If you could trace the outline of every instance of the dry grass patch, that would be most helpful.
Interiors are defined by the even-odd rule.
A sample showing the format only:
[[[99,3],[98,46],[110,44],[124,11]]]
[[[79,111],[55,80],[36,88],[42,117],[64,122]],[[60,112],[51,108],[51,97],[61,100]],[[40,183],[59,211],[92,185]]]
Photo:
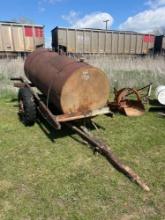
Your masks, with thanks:
[[[11,93],[15,93],[17,90],[17,89],[13,87],[13,82],[10,81],[11,76],[12,77],[23,76],[24,74],[24,60],[20,58],[16,59],[0,59],[0,96],[7,95]]]
[[[100,68],[106,72],[109,77],[111,86],[114,87],[114,86],[119,88],[126,87],[141,87],[152,82],[154,86],[155,87],[161,84],[165,83],[165,58],[163,57],[158,57],[152,58],[154,57],[124,57],[104,56],[100,57],[98,56],[94,56],[96,57],[92,57],[87,61],[91,64],[95,66]]]

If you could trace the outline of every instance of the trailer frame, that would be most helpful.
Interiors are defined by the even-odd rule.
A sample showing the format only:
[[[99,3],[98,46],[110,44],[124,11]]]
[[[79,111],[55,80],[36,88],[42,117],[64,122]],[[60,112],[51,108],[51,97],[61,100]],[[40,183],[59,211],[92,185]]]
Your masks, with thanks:
[[[131,180],[141,187],[144,191],[150,191],[150,189],[146,183],[129,167],[125,165],[114,155],[109,146],[108,146],[100,140],[92,135],[92,133],[85,127],[81,125],[82,126],[77,126],[75,122],[76,121],[80,119],[90,119],[95,116],[104,114],[108,115],[113,116],[113,113],[111,112],[109,103],[107,103],[107,106],[101,109],[96,110],[92,111],[78,113],[55,115],[52,112],[46,104],[40,99],[39,95],[31,88],[35,87],[31,82],[27,82],[23,77],[18,77],[16,78],[11,78],[11,80],[15,81],[19,81],[19,83],[14,83],[14,86],[18,88],[28,88],[32,94],[35,100],[37,105],[37,109],[45,120],[52,126],[56,129],[61,129],[62,123],[68,128],[72,130],[79,135],[82,139],[86,141],[86,143],[90,145],[93,150],[99,153],[105,157],[111,164],[111,165],[126,176]]]
[[[53,114],[48,105],[45,104],[44,101],[42,101],[40,97],[32,88],[35,87],[32,83],[27,81],[22,77],[14,77],[10,79],[14,81],[20,81],[15,83],[14,82],[14,87],[20,88],[24,88],[26,87],[29,89],[33,96],[35,100],[37,107],[37,109],[44,119],[46,119],[55,129],[60,130],[61,128],[61,123],[88,118],[91,118],[100,115],[109,115],[112,117],[113,115],[112,111],[110,109],[110,105],[107,104],[106,106],[99,109],[89,111],[81,112],[76,112],[54,115],[56,114]]]

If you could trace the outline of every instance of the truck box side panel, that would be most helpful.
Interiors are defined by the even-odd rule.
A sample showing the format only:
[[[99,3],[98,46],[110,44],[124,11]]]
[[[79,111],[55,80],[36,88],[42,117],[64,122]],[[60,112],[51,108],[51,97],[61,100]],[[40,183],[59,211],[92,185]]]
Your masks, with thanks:
[[[0,51],[3,52],[12,52],[16,53],[23,52],[30,52],[36,49],[36,47],[45,45],[44,44],[44,39],[43,26],[32,25],[28,25],[13,23],[0,23]]]
[[[137,34],[136,37],[136,52],[134,53],[138,54],[142,54],[143,52],[142,53],[143,41],[143,35],[141,35]]]
[[[34,37],[34,30],[32,26],[25,26],[24,29],[25,43],[25,50],[29,52],[34,50],[35,46]]]
[[[67,33],[67,39],[68,45],[67,46],[68,52],[75,53],[76,52],[76,48],[75,41],[76,43],[75,34],[75,30],[73,30],[69,29]]]
[[[55,42],[57,41],[58,42],[54,44],[56,45],[57,48],[58,46],[59,45],[63,45],[61,46],[67,47],[67,30],[65,29],[66,30],[60,29],[56,29],[56,32],[53,39]],[[57,36],[57,39],[56,38]]]
[[[87,53],[91,53],[91,31],[85,31],[84,34],[84,42],[83,40],[84,44],[84,52]]]
[[[76,35],[76,49],[78,53],[83,53],[83,46],[84,48],[83,42],[84,38],[83,40],[83,31],[79,31],[79,29],[76,33],[77,37]]]
[[[99,49],[99,53],[104,53],[105,51],[105,32],[98,32],[99,34],[98,33],[99,40],[98,38],[99,46],[98,44]]]
[[[126,32],[124,39],[124,54],[130,54],[130,47],[131,39],[131,35],[127,33]]]
[[[97,31],[93,31],[92,36],[92,53],[98,53],[99,51],[99,43],[98,38],[99,40],[98,32]]]
[[[16,51],[20,52],[25,50],[25,46],[24,42],[25,44],[24,39],[24,35],[23,30],[21,26],[12,26],[11,29],[12,27],[12,32],[14,47],[14,51]]]
[[[111,53],[112,51],[112,33],[111,32],[107,32],[106,35],[106,43],[105,52],[107,53]]]
[[[11,26],[5,25],[0,26],[2,27],[1,29],[2,33],[1,34],[3,43],[3,47],[4,51],[13,51],[14,47],[13,49],[13,43],[12,39],[13,41],[12,37]]]
[[[57,44],[57,46],[60,45],[66,47],[70,53],[93,53],[100,54],[104,53],[109,54],[130,54],[135,55],[148,54],[154,47],[155,39],[155,35],[143,34],[134,32],[120,31],[114,31],[95,29],[75,29],[59,28],[55,28],[54,30],[58,31],[58,39],[55,39],[54,35],[52,34],[53,45]]]
[[[130,39],[131,37],[130,42],[130,54],[136,54],[136,41],[137,37],[136,39],[136,34],[131,34]]]
[[[117,54],[118,52],[118,34],[116,32],[112,32],[112,54]]]
[[[44,35],[43,28],[41,27],[34,27],[34,34],[35,32],[34,36],[35,40],[34,39],[35,43],[35,47],[43,46],[44,44]]]
[[[124,39],[125,37],[124,33],[119,33],[118,38],[118,54],[123,54],[124,52],[125,43],[125,39]]]
[[[0,23],[0,52],[5,51],[3,50],[3,46],[2,33],[2,27]]]

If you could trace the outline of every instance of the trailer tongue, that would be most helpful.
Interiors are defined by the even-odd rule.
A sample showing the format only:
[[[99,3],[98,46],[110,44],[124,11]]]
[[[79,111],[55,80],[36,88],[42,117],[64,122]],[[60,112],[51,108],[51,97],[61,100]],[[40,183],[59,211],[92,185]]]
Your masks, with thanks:
[[[129,167],[121,163],[118,158],[114,155],[110,149],[110,147],[105,144],[101,141],[93,136],[87,129],[82,126],[79,128],[76,126],[72,124],[66,124],[67,128],[68,127],[77,133],[90,144],[94,150],[98,152],[102,155],[106,157],[107,159],[116,169],[124,174],[134,182],[139,185],[142,189],[146,191],[150,191],[150,189],[145,182],[143,182],[139,176]]]

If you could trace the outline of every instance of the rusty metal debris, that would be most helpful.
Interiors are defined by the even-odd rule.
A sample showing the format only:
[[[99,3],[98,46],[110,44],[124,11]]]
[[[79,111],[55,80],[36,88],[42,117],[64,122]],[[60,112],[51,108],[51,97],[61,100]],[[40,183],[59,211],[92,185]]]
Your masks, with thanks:
[[[124,88],[115,92],[115,98],[114,102],[109,103],[110,107],[113,111],[119,111],[119,112],[124,114],[127,116],[140,116],[144,114],[145,110],[144,106],[142,102],[139,94],[137,90],[130,88]],[[128,96],[129,93],[131,93],[131,96]]]
[[[145,108],[143,102],[144,101],[146,102],[151,92],[152,84],[150,84],[146,86],[137,90],[138,89],[130,88],[124,88],[117,91],[116,89],[115,92],[115,97],[114,102],[110,102],[109,104],[112,110],[121,112],[127,116],[140,116],[144,114],[145,112]],[[144,94],[144,90],[146,90],[147,88],[147,92],[148,93]]]

